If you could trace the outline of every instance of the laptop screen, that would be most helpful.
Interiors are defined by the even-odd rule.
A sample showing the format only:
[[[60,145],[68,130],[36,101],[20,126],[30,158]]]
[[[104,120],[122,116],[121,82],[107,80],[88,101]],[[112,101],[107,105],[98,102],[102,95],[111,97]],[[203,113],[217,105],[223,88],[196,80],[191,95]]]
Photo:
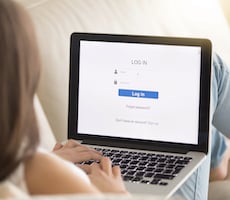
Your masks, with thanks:
[[[119,137],[170,142],[193,144],[198,144],[200,79],[201,59],[201,47],[193,46],[130,43],[122,42],[89,41],[80,41],[79,76],[78,115],[78,132],[93,135]]]
[[[159,148],[176,148],[178,145],[183,146],[184,150],[192,149],[207,152],[208,148],[210,97],[211,57],[211,44],[209,40],[205,39],[165,37],[116,35],[104,34],[73,33],[71,37],[70,62],[69,101],[68,126],[68,138],[91,140],[96,141],[103,144],[125,146],[129,145],[134,148],[137,146],[143,148],[156,148],[159,143]]]

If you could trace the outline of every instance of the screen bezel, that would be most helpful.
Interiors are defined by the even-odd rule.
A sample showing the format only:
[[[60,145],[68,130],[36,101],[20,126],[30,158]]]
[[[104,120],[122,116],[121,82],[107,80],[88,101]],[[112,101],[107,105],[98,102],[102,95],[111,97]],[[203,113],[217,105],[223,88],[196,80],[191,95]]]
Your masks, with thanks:
[[[70,41],[70,62],[69,85],[68,126],[68,139],[73,139],[82,140],[87,143],[98,145],[134,148],[139,149],[172,151],[176,152],[185,153],[188,151],[199,151],[207,154],[208,150],[210,123],[210,94],[211,76],[212,54],[212,46],[210,40],[201,38],[188,38],[170,37],[148,36],[126,35],[103,34],[85,33],[72,33]],[[78,132],[77,122],[78,114],[77,115],[78,107],[79,62],[80,42],[81,40],[88,41],[95,41],[118,42],[134,43],[155,44],[177,45],[186,46],[197,46],[201,47],[201,72],[200,85],[199,118],[198,145],[155,141],[139,140],[127,138],[118,138],[95,135],[94,136]]]

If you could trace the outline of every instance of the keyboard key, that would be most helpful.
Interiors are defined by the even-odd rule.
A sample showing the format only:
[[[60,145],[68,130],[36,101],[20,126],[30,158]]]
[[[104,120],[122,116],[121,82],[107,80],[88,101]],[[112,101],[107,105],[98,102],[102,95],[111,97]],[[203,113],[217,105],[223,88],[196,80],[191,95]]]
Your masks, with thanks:
[[[158,161],[159,163],[163,163],[168,159],[164,158],[159,158]]]
[[[150,162],[146,165],[149,167],[155,167],[157,164],[157,162]]]
[[[167,164],[165,167],[169,169],[171,169],[175,168],[176,165],[172,164]]]
[[[176,159],[170,159],[166,161],[168,162],[166,163],[173,164],[176,162]]]
[[[139,177],[143,177],[145,173],[146,172],[141,172],[143,171],[139,172],[136,172],[135,176]]]
[[[140,161],[139,164],[139,166],[145,166],[149,163],[146,161]]]
[[[121,158],[126,159],[124,158],[128,158],[132,157],[128,154],[124,154],[126,155],[122,155]]]
[[[171,173],[175,170],[171,169],[166,169],[162,172],[165,174],[173,174]]]
[[[147,172],[152,172],[156,169],[155,168],[149,167],[144,170]]]
[[[124,177],[123,175],[123,180],[126,181],[131,181],[134,177],[133,176],[125,175]]]
[[[123,164],[121,165],[120,166],[121,169],[124,169],[128,166]]]
[[[175,170],[171,173],[175,175],[179,173],[182,169],[183,168],[178,168],[174,169]]]
[[[122,168],[121,173],[123,176],[124,176],[128,171],[129,170],[123,169]]]
[[[149,184],[151,182],[148,180],[142,180],[141,183]]]
[[[128,175],[134,175],[136,171],[129,171],[125,174]]]
[[[162,185],[165,186],[169,184],[166,182],[160,182],[159,185]]]
[[[148,156],[144,156],[140,158],[140,160],[144,160],[142,161],[147,160],[150,158]]]
[[[191,161],[188,160],[177,160],[175,164],[186,165]]]
[[[126,168],[129,170],[134,170],[136,167],[137,166],[131,165]]]
[[[127,164],[132,161],[130,160],[122,160],[120,164]]]
[[[165,168],[156,168],[155,171],[155,173],[159,173],[165,170],[163,169]]]
[[[150,178],[154,177],[154,173],[152,172],[147,172],[149,173],[145,173],[144,177]]]
[[[154,184],[155,185],[159,183],[161,181],[158,179],[153,179],[150,183],[150,184]]]
[[[140,177],[136,177],[132,179],[132,182],[139,182],[143,179]]]
[[[192,157],[185,157],[184,160],[188,160],[191,161],[192,159]]]
[[[139,163],[139,161],[134,160],[130,162],[130,165],[135,165]]]
[[[156,166],[159,168],[163,168],[167,165],[165,163],[161,163]]]
[[[146,168],[143,166],[138,166],[136,170],[141,171],[142,171]]]
[[[164,174],[157,174],[153,177],[155,178],[164,179],[172,180],[175,176],[174,175]]]

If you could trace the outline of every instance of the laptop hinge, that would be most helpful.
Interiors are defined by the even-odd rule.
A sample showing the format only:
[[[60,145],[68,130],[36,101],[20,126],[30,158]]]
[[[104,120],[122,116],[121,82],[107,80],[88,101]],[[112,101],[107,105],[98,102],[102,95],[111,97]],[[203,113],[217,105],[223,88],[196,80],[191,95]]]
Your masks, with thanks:
[[[130,149],[141,150],[157,151],[162,152],[178,153],[182,154],[186,154],[190,151],[187,149],[179,148],[181,149],[169,147],[167,146],[169,145],[163,144],[160,146],[154,145],[156,144],[150,145],[149,145],[133,142],[117,142],[107,141],[97,140],[93,139],[93,140],[88,139],[84,139],[82,142],[82,144],[90,145],[94,145],[105,146]]]

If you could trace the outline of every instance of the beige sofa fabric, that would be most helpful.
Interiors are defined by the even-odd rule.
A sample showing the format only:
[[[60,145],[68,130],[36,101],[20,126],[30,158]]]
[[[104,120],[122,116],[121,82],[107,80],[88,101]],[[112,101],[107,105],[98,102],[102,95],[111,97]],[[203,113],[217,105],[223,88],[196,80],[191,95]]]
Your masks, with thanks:
[[[56,142],[56,140],[51,129],[48,121],[43,110],[43,109],[37,96],[35,96],[34,103],[37,119],[39,129],[40,137],[40,147],[41,147],[47,150],[51,151],[53,148]]]
[[[229,25],[230,27],[230,1],[228,0],[219,0],[220,2],[220,4],[223,10]]]

